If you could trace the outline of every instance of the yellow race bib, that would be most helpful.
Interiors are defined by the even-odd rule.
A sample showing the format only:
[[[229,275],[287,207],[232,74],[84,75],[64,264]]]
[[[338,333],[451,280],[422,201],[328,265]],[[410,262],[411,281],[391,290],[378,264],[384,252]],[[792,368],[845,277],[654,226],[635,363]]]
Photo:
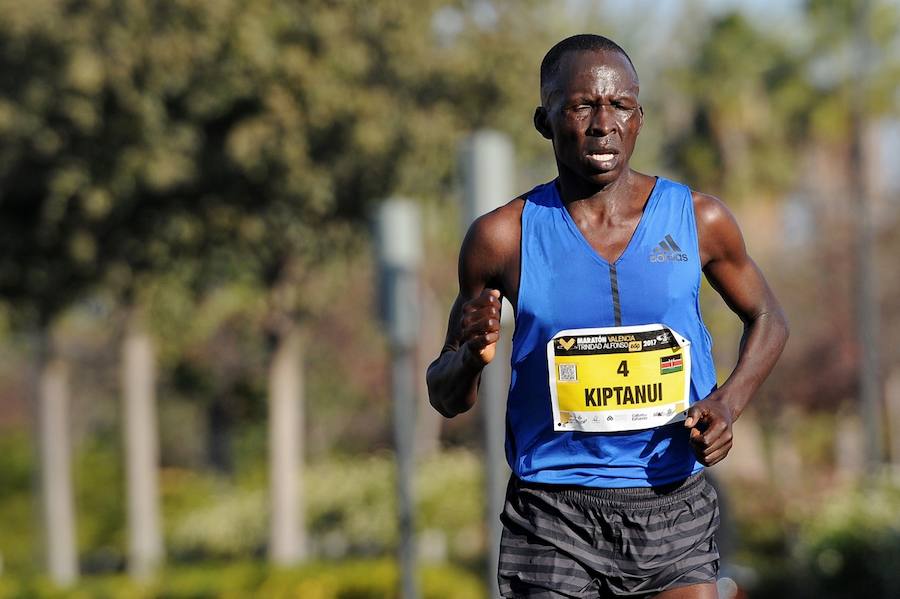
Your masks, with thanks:
[[[648,429],[685,419],[690,396],[690,342],[682,336],[661,323],[646,325],[564,330],[556,334],[547,344],[550,390],[555,431],[613,432]]]

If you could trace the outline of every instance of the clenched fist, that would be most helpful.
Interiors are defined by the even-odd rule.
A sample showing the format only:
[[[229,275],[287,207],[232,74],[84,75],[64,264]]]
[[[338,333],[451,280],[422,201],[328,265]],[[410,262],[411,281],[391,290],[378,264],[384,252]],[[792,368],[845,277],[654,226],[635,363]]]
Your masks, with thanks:
[[[467,351],[478,359],[484,364],[490,363],[495,355],[496,344],[500,336],[501,293],[495,289],[485,288],[478,297],[463,303],[460,327],[462,332],[461,341]]]

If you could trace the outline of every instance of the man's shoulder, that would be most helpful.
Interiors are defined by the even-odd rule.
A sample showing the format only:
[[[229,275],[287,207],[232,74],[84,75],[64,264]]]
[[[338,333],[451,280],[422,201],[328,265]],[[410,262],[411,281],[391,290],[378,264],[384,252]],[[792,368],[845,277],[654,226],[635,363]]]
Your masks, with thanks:
[[[691,199],[695,214],[698,219],[717,218],[730,213],[727,207],[722,200],[713,195],[696,190],[686,183],[665,177],[666,176],[656,176],[657,186],[663,186],[677,190],[681,193],[689,194]]]
[[[525,201],[520,197],[513,200],[478,218],[470,225],[460,252],[460,287],[462,291],[488,286],[497,288],[506,296],[515,297],[517,276],[517,263],[521,234],[521,215]]]
[[[649,175],[640,173],[643,178],[649,182],[649,186],[655,191],[660,191],[672,193],[692,195],[698,193],[686,183],[673,179],[667,177],[663,175]]]
[[[517,197],[476,219],[476,222],[480,220],[492,226],[501,226],[511,221],[520,222],[526,199],[527,193]]]
[[[518,243],[518,238],[521,234],[521,218],[525,203],[525,195],[514,199],[499,207],[475,219],[470,226],[468,235],[471,239],[491,243],[502,243],[512,236],[516,237],[515,241]]]
[[[735,221],[733,214],[723,201],[714,195],[701,192],[695,190],[691,190],[692,201],[696,220],[699,228],[714,226],[720,223],[724,220],[731,221]]]
[[[734,214],[722,200],[713,195],[691,190],[694,209],[695,219],[704,267],[711,260],[719,259],[723,256],[742,254],[746,252],[740,227]]]
[[[493,210],[475,219],[470,226],[463,244],[463,255],[475,255],[482,259],[492,261],[498,258],[504,262],[514,253],[518,252],[521,236],[521,217],[525,202],[525,196],[520,196]]]
[[[685,183],[661,176],[657,176],[657,185],[661,184],[671,188],[679,190],[680,193],[689,194],[699,234],[702,238],[705,234],[716,233],[723,227],[729,228],[737,225],[734,215],[725,203],[717,196],[694,189]]]
[[[491,211],[479,217],[470,225],[466,238],[465,245],[477,247],[481,249],[503,253],[513,252],[518,254],[522,232],[522,221],[526,203],[530,203],[544,207],[558,207],[559,203],[554,180],[539,185]]]

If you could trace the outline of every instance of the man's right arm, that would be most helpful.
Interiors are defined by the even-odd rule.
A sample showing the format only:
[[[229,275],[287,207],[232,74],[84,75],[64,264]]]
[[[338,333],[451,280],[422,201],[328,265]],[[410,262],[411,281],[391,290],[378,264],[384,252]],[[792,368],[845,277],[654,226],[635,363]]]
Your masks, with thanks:
[[[500,334],[500,294],[498,290],[485,288],[474,301],[464,301],[462,296],[458,296],[451,311],[446,342],[439,357],[429,366],[426,377],[431,405],[442,415],[449,418],[470,409],[476,401],[481,372],[486,364],[493,358],[494,349]]]
[[[449,418],[470,409],[475,403],[482,370],[493,358],[500,331],[501,298],[506,295],[513,299],[517,290],[511,289],[511,280],[517,281],[520,232],[521,200],[516,200],[476,220],[470,228],[462,245],[459,261],[459,293],[451,310],[445,342],[440,355],[428,368],[426,376],[430,403],[442,415]]]

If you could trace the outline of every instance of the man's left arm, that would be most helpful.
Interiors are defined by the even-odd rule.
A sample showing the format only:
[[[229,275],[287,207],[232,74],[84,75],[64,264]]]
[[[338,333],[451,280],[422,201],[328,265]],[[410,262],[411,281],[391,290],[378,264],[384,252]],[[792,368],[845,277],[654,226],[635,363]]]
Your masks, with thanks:
[[[720,200],[704,194],[694,193],[694,203],[703,271],[711,285],[744,323],[737,364],[727,380],[706,398],[692,405],[684,425],[690,429],[690,440],[698,460],[708,467],[722,460],[732,447],[732,424],[740,415],[773,368],[784,347],[789,334],[787,320],[780,305],[755,262],[748,255],[740,229],[733,215]]]

